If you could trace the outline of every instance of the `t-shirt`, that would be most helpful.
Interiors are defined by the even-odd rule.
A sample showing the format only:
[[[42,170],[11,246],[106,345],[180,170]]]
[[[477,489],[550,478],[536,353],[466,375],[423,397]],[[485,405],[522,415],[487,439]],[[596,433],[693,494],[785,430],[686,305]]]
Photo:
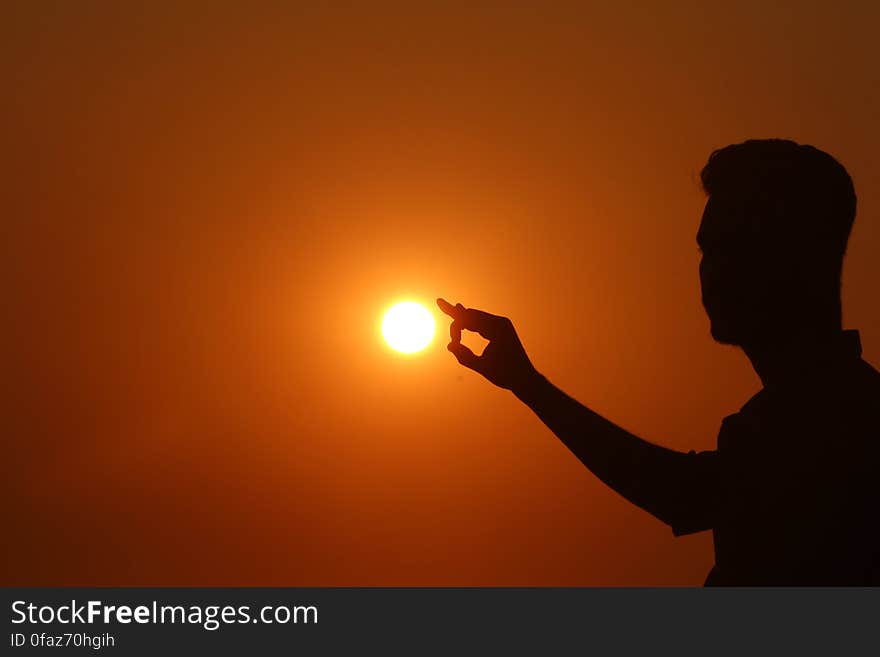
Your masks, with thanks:
[[[723,419],[716,450],[688,454],[688,490],[703,492],[687,504],[672,524],[675,535],[713,529],[715,563],[706,580],[705,585],[880,585],[880,449],[880,374],[861,358],[861,347],[857,331],[844,331],[838,346],[798,370],[796,375],[761,390],[736,413]]]

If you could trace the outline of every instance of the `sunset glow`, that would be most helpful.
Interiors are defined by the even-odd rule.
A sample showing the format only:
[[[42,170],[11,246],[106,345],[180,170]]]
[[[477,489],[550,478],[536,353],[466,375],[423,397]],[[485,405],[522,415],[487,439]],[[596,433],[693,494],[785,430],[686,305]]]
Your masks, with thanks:
[[[498,389],[447,351],[458,329],[434,302],[437,297],[510,318],[536,369],[573,398],[646,440],[683,453],[716,449],[720,423],[760,389],[762,382],[740,350],[714,343],[702,300],[696,237],[706,202],[699,174],[713,150],[753,137],[783,136],[827,150],[845,165],[857,183],[857,215],[844,266],[844,327],[859,330],[865,361],[880,366],[880,127],[880,2],[685,2],[666,3],[172,2],[4,2],[4,155],[14,168],[4,187],[4,298],[7,308],[4,403],[3,585],[19,586],[701,586],[715,560],[711,531],[680,538],[596,478],[512,392]],[[483,356],[486,340],[463,327],[460,344]]]

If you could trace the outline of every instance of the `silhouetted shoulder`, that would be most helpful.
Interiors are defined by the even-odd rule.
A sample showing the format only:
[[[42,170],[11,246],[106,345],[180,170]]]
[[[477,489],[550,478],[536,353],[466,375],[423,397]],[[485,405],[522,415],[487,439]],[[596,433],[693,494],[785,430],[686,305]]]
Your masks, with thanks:
[[[861,358],[855,336],[850,336],[848,349],[804,366],[799,375],[762,390],[736,414],[726,418],[719,436],[719,475],[722,489],[713,525],[717,563],[706,584],[769,585],[880,585],[880,478],[880,372]]]
[[[880,396],[880,372],[869,363],[861,359],[857,370],[856,383],[859,389],[863,391],[867,398],[877,400]],[[878,412],[880,412],[880,408],[877,408]]]
[[[877,459],[880,455],[880,372],[870,364],[863,360],[860,360],[849,385],[845,387],[845,391],[851,394],[851,402],[853,409],[860,421],[860,425],[865,431],[866,449]]]

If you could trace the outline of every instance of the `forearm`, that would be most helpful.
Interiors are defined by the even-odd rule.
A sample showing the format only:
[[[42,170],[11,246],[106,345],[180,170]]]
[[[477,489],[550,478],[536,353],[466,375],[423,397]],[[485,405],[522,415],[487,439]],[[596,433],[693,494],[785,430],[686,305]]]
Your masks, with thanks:
[[[687,502],[687,497],[700,492],[687,489],[693,478],[689,476],[690,455],[652,444],[626,431],[578,402],[556,387],[539,373],[513,390],[516,396],[533,410],[544,423],[588,469],[601,480],[628,500],[665,522],[673,524]]]

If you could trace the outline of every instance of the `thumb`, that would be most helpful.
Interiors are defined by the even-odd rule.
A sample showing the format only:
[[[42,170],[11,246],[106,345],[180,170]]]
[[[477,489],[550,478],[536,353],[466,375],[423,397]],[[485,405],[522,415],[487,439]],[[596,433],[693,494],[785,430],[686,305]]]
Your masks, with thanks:
[[[480,357],[476,356],[468,347],[456,341],[453,341],[448,344],[447,348],[456,358],[460,364],[473,370],[480,372]]]

